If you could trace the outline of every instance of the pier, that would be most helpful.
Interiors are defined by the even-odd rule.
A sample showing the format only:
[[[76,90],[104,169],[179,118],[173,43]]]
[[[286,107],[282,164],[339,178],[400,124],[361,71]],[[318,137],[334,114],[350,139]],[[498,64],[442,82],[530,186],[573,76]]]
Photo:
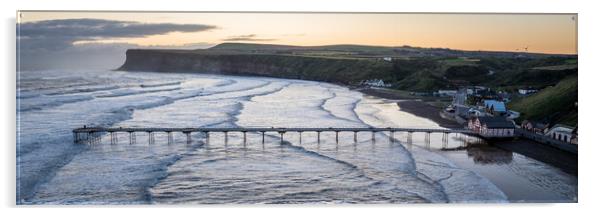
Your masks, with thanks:
[[[269,127],[231,127],[219,128],[215,127],[183,128],[152,128],[122,127],[109,128],[103,127],[85,127],[72,130],[74,143],[99,143],[103,134],[110,134],[112,144],[118,143],[116,133],[128,133],[130,144],[136,142],[136,133],[146,133],[148,136],[149,145],[155,142],[154,133],[163,133],[167,134],[167,144],[173,143],[173,133],[180,133],[186,136],[187,143],[192,143],[192,133],[201,133],[205,134],[206,143],[209,142],[210,133],[224,133],[224,140],[227,144],[228,133],[243,133],[243,142],[246,143],[247,137],[247,133],[260,133],[262,137],[262,143],[265,142],[265,137],[266,133],[275,133],[279,135],[281,142],[284,142],[284,133],[294,132],[299,134],[299,140],[300,142],[302,133],[312,133],[316,134],[318,143],[320,140],[320,134],[326,132],[334,133],[337,144],[339,140],[339,133],[353,133],[354,142],[357,142],[357,134],[361,132],[372,133],[372,141],[375,141],[375,133],[380,132],[389,132],[390,141],[394,141],[395,132],[404,132],[408,133],[407,142],[412,143],[412,133],[424,133],[426,141],[430,142],[430,135],[433,133],[439,133],[443,134],[443,141],[447,143],[447,138],[450,133],[472,135],[478,136],[476,132],[465,129],[440,129],[418,128],[395,128],[389,127],[383,128],[375,127],[353,128],[340,127],[316,128],[299,128]]]

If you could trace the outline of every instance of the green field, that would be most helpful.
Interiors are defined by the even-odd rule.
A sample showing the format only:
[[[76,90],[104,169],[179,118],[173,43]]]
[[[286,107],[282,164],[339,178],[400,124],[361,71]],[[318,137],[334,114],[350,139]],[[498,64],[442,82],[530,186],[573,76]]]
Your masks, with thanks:
[[[404,46],[394,47],[358,45],[297,46],[270,44],[223,43],[208,49],[188,50],[129,50],[130,55],[122,68],[136,70],[168,70],[190,72],[200,71],[241,75],[254,75],[323,81],[354,85],[368,79],[381,79],[395,89],[419,92],[430,92],[442,89],[454,89],[468,85],[486,86],[495,89],[505,89],[511,91],[527,86],[539,88],[555,84],[566,77],[577,74],[576,62],[577,56],[521,53],[522,58],[517,58],[515,53],[507,53],[480,51],[467,51],[438,48],[424,48]],[[392,61],[384,61],[384,57],[392,58]]]
[[[553,86],[546,88],[535,94],[518,100],[515,100],[509,104],[509,108],[516,111],[521,112],[521,119],[539,120],[548,121],[552,123],[561,123],[573,126],[577,126],[577,112],[578,82],[577,76],[572,76],[564,79],[557,84]]]

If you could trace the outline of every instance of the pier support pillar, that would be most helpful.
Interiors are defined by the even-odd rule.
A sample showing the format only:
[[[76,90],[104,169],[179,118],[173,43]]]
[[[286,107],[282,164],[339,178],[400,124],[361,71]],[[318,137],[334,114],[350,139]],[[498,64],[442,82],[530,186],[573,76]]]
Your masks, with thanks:
[[[372,135],[371,139],[373,143],[376,141],[375,136],[375,131],[372,131]]]
[[[337,144],[339,141],[339,131],[335,131],[335,140]]]
[[[317,132],[317,143],[320,143],[320,133],[322,132],[318,131]]]
[[[173,143],[173,137],[172,132],[167,132],[168,144],[168,145]]]
[[[394,137],[394,131],[390,131],[390,142],[394,142],[395,138]]]
[[[303,132],[299,131],[299,145],[303,144],[302,143],[302,133]]]
[[[191,144],[192,140],[191,136],[191,132],[184,132],[185,136],[186,134],[186,140],[187,138],[186,142],[187,144]]]
[[[115,137],[114,132],[110,132],[110,136],[111,140],[110,143],[113,144],[111,145],[116,144],[116,135]]]
[[[205,136],[206,139],[205,144],[208,145],[210,144],[210,132],[206,131],[205,133],[206,137]]]
[[[443,133],[443,137],[442,137],[444,145],[445,146],[447,146],[448,142],[449,133]]]
[[[146,132],[148,133],[148,138],[149,144],[154,144],[155,139],[154,138],[154,133],[151,131]]]
[[[278,132],[280,135],[281,140],[280,138],[280,144],[283,144],[284,143],[283,136],[285,132],[284,131],[280,131]]]
[[[407,141],[409,144],[412,144],[412,132],[408,132]]]
[[[425,140],[426,148],[429,149],[430,149],[430,132],[426,132],[425,135]]]
[[[242,131],[243,135],[243,145],[245,145],[247,141],[247,131]]]
[[[224,144],[227,145],[228,141],[228,132],[224,132]]]
[[[354,143],[357,143],[357,133],[359,132],[355,131],[354,132]]]
[[[131,131],[127,133],[129,133],[129,135],[130,145],[135,143],[136,141],[136,137],[135,132]]]
[[[266,143],[265,142],[265,131],[261,131],[262,137],[262,144]]]

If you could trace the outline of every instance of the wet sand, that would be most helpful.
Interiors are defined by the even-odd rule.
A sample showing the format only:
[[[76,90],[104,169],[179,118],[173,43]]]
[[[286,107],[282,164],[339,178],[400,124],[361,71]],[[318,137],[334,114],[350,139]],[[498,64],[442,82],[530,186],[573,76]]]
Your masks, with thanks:
[[[439,126],[447,128],[462,128],[463,126],[455,121],[454,121],[440,117],[442,116],[439,114],[440,110],[438,108],[421,101],[414,100],[410,101],[401,101],[397,103],[401,110],[415,115],[421,117],[429,119],[437,123]]]
[[[439,126],[447,128],[462,128],[463,126],[455,121],[443,118],[439,113],[441,110],[437,107],[431,105],[414,97],[410,97],[376,89],[361,89],[359,91],[367,95],[393,100],[403,100],[396,103],[402,111],[410,113],[417,116],[429,119],[437,123]]]
[[[576,182],[577,176],[577,155],[537,143],[533,141],[522,139],[491,141],[484,145],[472,145],[462,148],[446,150],[431,149],[431,151],[437,151],[463,169],[470,170],[488,179],[507,195],[509,202],[539,202],[570,203],[577,202]],[[443,118],[439,115],[440,109],[414,97],[410,97],[376,89],[362,89],[358,90],[367,95],[393,100],[404,100],[397,102],[400,110],[434,121],[442,127],[457,128],[463,126],[454,121]],[[530,167],[529,159],[542,162],[555,168],[551,170],[546,168],[544,175],[530,172],[522,172],[523,169],[535,171],[545,168]],[[557,189],[564,188],[564,190]]]

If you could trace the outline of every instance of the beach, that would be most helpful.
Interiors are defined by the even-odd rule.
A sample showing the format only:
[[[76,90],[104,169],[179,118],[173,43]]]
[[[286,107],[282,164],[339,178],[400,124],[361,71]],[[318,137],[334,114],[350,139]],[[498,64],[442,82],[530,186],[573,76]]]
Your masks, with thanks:
[[[401,100],[397,102],[397,104],[401,111],[407,112],[420,117],[429,119],[437,123],[439,126],[447,128],[462,128],[463,126],[455,121],[443,118],[439,113],[441,109],[425,102],[418,98],[405,95],[396,94],[392,92],[384,90],[378,89],[368,88],[370,89],[360,89],[359,91],[367,95],[386,99],[395,100]]]
[[[355,142],[353,134],[322,133],[319,143],[315,133],[285,133],[281,142],[277,134],[267,134],[263,143],[261,134],[212,133],[210,139],[203,134],[192,134],[193,143],[187,143],[183,134],[174,134],[174,142],[170,143],[166,134],[157,133],[151,145],[148,134],[136,134],[138,142],[128,144],[129,136],[124,133],[116,134],[118,142],[111,144],[106,134],[100,143],[92,145],[73,145],[71,130],[84,124],[107,127],[392,127],[439,128],[441,124],[430,120],[438,121],[438,108],[434,105],[413,99],[369,96],[342,86],[329,83],[272,78],[173,73],[70,71],[33,71],[23,73],[19,94],[22,132],[18,148],[18,201],[22,204],[85,204],[266,203],[378,203],[515,202],[548,198],[558,202],[574,202],[576,195],[576,178],[551,165],[517,153],[493,147],[493,151],[474,146],[466,146],[466,139],[477,139],[453,133],[445,143],[441,134],[430,134],[428,144],[423,133],[415,133],[413,142],[407,133],[376,133],[374,142],[369,133],[359,133]],[[41,74],[62,77],[51,81],[37,79]],[[40,137],[45,138],[45,145],[38,146]]]
[[[460,168],[469,170],[488,179],[507,195],[509,202],[577,202],[577,155],[570,153],[526,139],[517,139],[510,140],[490,141],[488,143],[449,149],[428,148],[430,150],[442,155]],[[431,120],[442,127],[457,128],[463,126],[456,122],[443,118],[439,115],[440,109],[416,97],[402,94],[397,94],[386,89],[358,89],[367,96],[395,100],[400,110],[424,118]],[[550,165],[546,167],[532,167],[535,161]],[[544,172],[556,173],[547,177],[539,175]],[[563,186],[559,187],[554,185],[554,182],[563,182]],[[571,184],[575,187],[566,187]]]

